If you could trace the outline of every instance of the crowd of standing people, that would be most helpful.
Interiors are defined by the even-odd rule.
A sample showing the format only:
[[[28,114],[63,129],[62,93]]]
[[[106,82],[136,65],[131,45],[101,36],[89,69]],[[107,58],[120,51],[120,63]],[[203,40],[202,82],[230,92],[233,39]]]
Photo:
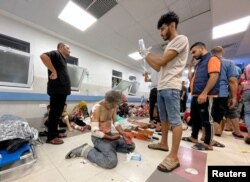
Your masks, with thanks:
[[[143,48],[139,50],[140,54],[146,61],[151,68],[150,74],[151,78],[150,80],[144,72],[145,81],[151,81],[151,87],[149,101],[149,121],[152,126],[156,125],[156,130],[163,134],[159,143],[153,143],[148,145],[149,149],[165,151],[170,151],[157,168],[163,172],[170,172],[179,167],[180,163],[178,153],[181,140],[194,143],[193,149],[198,150],[213,150],[213,147],[226,147],[213,139],[214,134],[221,136],[223,129],[222,124],[226,119],[232,124],[234,131],[231,133],[236,137],[242,138],[243,136],[239,128],[239,121],[237,113],[237,101],[238,81],[239,75],[233,62],[223,57],[223,48],[218,46],[210,52],[207,47],[203,42],[196,42],[189,49],[189,42],[187,36],[178,34],[177,29],[179,21],[178,15],[172,11],[161,16],[158,22],[157,27],[163,40],[169,41],[162,56],[157,56],[150,52],[150,48]],[[101,101],[94,105],[90,114],[91,122],[91,137],[94,147],[86,143],[68,152],[66,159],[77,157],[84,157],[99,166],[110,169],[117,165],[117,156],[116,152],[121,152],[126,153],[131,152],[135,149],[135,145],[132,141],[130,135],[122,129],[121,125],[117,121],[116,110],[122,100],[122,93],[113,90],[106,93],[104,100]],[[50,111],[48,115],[48,130],[47,143],[54,144],[62,144],[64,135],[58,131],[58,122],[61,116],[67,97],[70,93],[70,83],[69,76],[67,72],[66,59],[70,53],[69,46],[63,43],[59,43],[57,51],[53,51],[42,54],[41,58],[43,62],[48,69],[48,94],[50,97]],[[192,133],[190,137],[182,137],[182,118],[181,114],[187,111],[186,105],[188,93],[186,82],[182,80],[182,74],[187,64],[189,51],[191,52],[192,60],[189,64],[189,78],[190,84],[189,88],[192,96],[189,119],[192,124]],[[245,120],[249,134],[245,139],[246,144],[250,144],[250,65],[248,65],[243,74],[244,78],[243,87],[243,96],[245,116]],[[168,143],[168,135],[170,126],[172,131],[172,144],[171,148]],[[115,134],[111,133],[111,129],[112,123],[119,132]],[[198,133],[203,128],[203,135],[199,142]],[[157,117],[154,116],[155,107],[157,111]]]

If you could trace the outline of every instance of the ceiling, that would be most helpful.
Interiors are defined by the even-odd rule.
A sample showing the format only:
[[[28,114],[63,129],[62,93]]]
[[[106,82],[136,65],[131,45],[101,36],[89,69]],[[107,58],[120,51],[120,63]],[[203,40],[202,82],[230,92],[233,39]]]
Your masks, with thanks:
[[[60,38],[65,37],[67,41],[90,50],[119,62],[122,64],[139,71],[143,71],[142,66],[137,62],[128,57],[129,54],[138,50],[138,40],[143,38],[146,46],[152,46],[152,52],[158,55],[162,54],[164,42],[161,38],[157,25],[158,20],[161,15],[169,11],[174,11],[180,16],[180,23],[178,27],[179,34],[185,34],[189,39],[190,45],[198,41],[205,42],[209,49],[217,45],[224,45],[227,58],[238,60],[250,60],[250,28],[245,32],[212,41],[212,27],[222,24],[226,22],[250,15],[250,0],[155,0],[117,0],[118,4],[105,14],[98,19],[98,21],[85,31],[80,31],[60,20],[57,17],[69,0],[0,0],[0,14],[18,18],[18,20],[25,20],[22,22],[28,22],[28,24],[54,35],[58,35]]]

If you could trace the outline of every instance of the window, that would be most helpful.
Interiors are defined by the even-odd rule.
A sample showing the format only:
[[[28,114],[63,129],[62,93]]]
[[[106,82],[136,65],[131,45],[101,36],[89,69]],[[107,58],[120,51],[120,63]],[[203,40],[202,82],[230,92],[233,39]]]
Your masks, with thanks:
[[[112,70],[112,81],[111,79],[112,83],[112,88],[118,85],[122,80],[122,72],[116,71],[117,70]]]
[[[69,64],[67,64],[67,67],[71,83],[71,90],[79,91],[82,81],[84,77],[85,72],[86,74],[86,69],[75,65]]]
[[[71,56],[70,55],[67,59],[67,63],[69,64],[78,65],[78,58]]]
[[[139,82],[135,81],[133,81],[129,89],[128,90],[128,95],[130,95],[135,96],[139,88],[140,84]]]
[[[10,48],[0,46],[0,85],[3,86],[24,87],[31,87],[33,80],[33,61],[30,55],[30,54],[12,49]]]
[[[8,36],[3,34],[0,34],[0,44],[1,46],[10,48],[24,52],[29,53],[30,53],[30,43],[28,42],[11,37]]]

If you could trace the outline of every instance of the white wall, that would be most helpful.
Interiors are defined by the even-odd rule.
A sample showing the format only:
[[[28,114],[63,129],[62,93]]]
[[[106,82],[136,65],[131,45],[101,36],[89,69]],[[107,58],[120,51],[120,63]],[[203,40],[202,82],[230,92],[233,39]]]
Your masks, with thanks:
[[[64,40],[50,34],[46,31],[43,31],[16,20],[11,17],[7,17],[0,13],[0,33],[19,39],[30,42],[30,48],[34,63],[34,82],[32,88],[28,89],[5,87],[0,86],[0,91],[23,92],[46,93],[47,79],[47,70],[40,59],[40,55],[44,52],[55,50],[58,42],[65,41],[71,48],[71,55],[79,58],[79,65],[88,69],[89,73],[89,78],[84,79],[79,93],[74,93],[72,94],[91,95],[103,95],[106,91],[111,89],[111,84],[112,68],[123,73],[123,79],[128,80],[129,75],[133,75],[137,77],[137,81],[141,83],[137,97],[141,97],[143,94],[146,98],[149,92],[148,83],[144,83],[144,79],[141,73],[124,66],[119,63],[97,54],[86,49],[82,48],[73,42],[67,41],[67,38]],[[48,104],[47,101],[40,102],[34,101],[17,101],[19,102],[11,101],[0,101],[0,114],[12,114],[27,118],[33,118],[42,117],[42,116],[46,109],[40,107],[40,104]],[[72,107],[77,102],[70,102],[68,106]],[[91,107],[92,103],[89,103]]]
[[[63,41],[70,45],[71,51],[71,55],[79,58],[79,66],[87,68],[89,72],[89,78],[85,78],[82,85],[81,94],[86,94],[91,95],[90,90],[96,92],[92,95],[102,95],[107,90],[111,89],[111,83],[112,69],[119,71],[123,73],[123,79],[128,80],[129,75],[131,74],[136,76],[138,81],[141,83],[139,90],[138,96],[145,95],[149,92],[148,84],[144,83],[144,80],[141,73],[124,66],[119,63],[97,54],[86,49],[82,48],[78,46],[73,42],[65,41],[69,39],[63,40],[54,36],[49,34],[23,23],[6,16],[0,14],[0,33],[23,40],[29,42],[30,42],[31,53],[33,57],[34,61],[34,68],[35,82],[32,89],[35,92],[46,93],[47,70],[40,59],[40,55],[44,52],[55,50],[58,42]],[[0,90],[6,90],[3,86]],[[57,36],[61,37],[60,35]]]

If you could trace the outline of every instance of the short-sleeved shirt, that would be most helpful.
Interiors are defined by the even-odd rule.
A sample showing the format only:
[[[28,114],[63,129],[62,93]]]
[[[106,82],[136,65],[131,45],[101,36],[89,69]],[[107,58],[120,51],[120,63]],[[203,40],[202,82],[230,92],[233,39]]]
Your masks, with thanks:
[[[187,61],[189,48],[189,43],[187,37],[183,35],[179,35],[169,42],[165,49],[164,53],[165,53],[169,50],[174,50],[178,53],[176,57],[175,57],[169,62],[165,65],[161,67],[159,74],[158,86],[157,90],[170,89],[176,89],[181,90],[182,82],[182,73],[185,67]]]
[[[220,73],[221,65],[221,61],[219,60],[220,59],[214,56],[212,56],[208,62],[208,73]]]
[[[244,86],[244,90],[250,90],[250,64],[248,64],[245,68],[244,72],[245,78]]]
[[[229,78],[235,77],[237,79],[239,75],[238,74],[235,64],[234,65],[233,61],[223,58],[221,60],[221,69],[219,81],[220,87],[219,93],[219,97],[228,97],[229,95],[229,87],[228,89],[229,83]]]
[[[51,73],[50,69],[49,71],[48,69],[48,84],[47,91],[49,95],[52,94],[61,94],[70,95],[71,89],[71,87],[69,75],[68,73],[66,59],[62,56],[60,52],[56,51],[53,51],[45,53],[51,60],[52,63],[57,72],[57,76],[58,78],[54,80],[50,79],[49,76]]]

